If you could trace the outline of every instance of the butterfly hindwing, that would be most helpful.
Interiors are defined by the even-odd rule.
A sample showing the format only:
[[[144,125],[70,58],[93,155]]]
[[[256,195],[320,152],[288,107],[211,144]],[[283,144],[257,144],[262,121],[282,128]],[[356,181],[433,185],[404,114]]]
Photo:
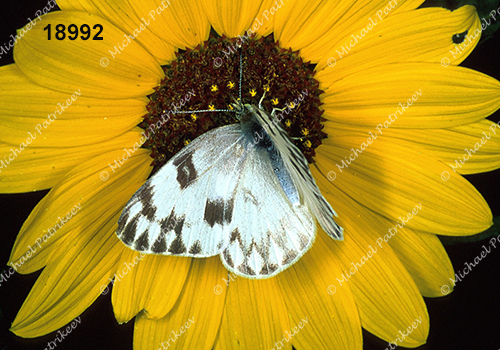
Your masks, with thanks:
[[[123,211],[118,223],[117,235],[129,248],[146,253],[183,256],[204,257],[216,255],[229,239],[223,232],[226,225],[231,221],[233,209],[229,195],[233,193],[238,181],[239,173],[234,170],[244,160],[240,145],[242,136],[238,125],[231,125],[207,132],[186,146],[166,164],[139,189],[129,201]]]
[[[316,229],[312,215],[307,207],[303,205],[293,205],[284,193],[274,172],[266,150],[250,144],[247,156],[238,186],[235,190],[234,201],[234,211],[238,216],[234,217],[229,227],[229,244],[221,253],[221,257],[224,264],[228,269],[238,275],[250,278],[266,278],[275,275],[295,263],[311,246],[315,237]]]

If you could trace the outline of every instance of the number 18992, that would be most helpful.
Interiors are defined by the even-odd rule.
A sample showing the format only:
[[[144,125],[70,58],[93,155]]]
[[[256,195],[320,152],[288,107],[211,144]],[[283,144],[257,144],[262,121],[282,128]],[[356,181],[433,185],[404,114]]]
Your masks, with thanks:
[[[78,26],[74,24],[70,24],[67,28],[68,35],[67,36],[70,40],[76,40],[81,32],[80,38],[83,40],[88,40],[91,35],[91,30],[89,24],[82,24],[79,29]],[[63,40],[66,38],[66,26],[63,24],[59,24],[55,26],[56,32],[54,37],[58,40]],[[103,36],[99,36],[103,30],[103,26],[100,24],[95,24],[92,29],[99,29],[97,33],[93,36],[92,40],[103,40]],[[48,32],[48,40],[51,40],[51,24],[48,24],[43,30]]]

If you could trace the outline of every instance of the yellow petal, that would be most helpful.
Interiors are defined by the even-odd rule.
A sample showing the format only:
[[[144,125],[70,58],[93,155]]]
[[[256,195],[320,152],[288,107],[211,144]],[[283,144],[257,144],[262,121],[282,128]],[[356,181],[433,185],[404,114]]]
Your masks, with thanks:
[[[236,1],[226,0],[222,1],[216,0],[202,0],[201,3],[208,18],[212,26],[219,35],[225,35],[230,38],[242,35],[255,25],[260,27],[263,19],[262,14],[258,12],[261,8],[262,0],[244,0]]]
[[[133,36],[135,41],[141,44],[152,55],[157,59],[158,63],[162,65],[174,59],[175,59],[174,48],[159,37],[150,30],[149,26],[153,17],[149,17],[146,9],[136,14],[128,2],[119,0],[91,1],[81,1],[59,0],[58,5],[64,11],[83,11],[98,15],[106,19],[122,30],[125,34]]]
[[[155,59],[140,45],[108,21],[96,15],[81,12],[59,11],[42,16],[44,25],[51,25],[51,40],[47,40],[49,32],[41,25],[35,26],[23,36],[23,40],[19,40],[14,48],[14,58],[21,71],[36,83],[51,89],[65,93],[71,94],[77,89],[81,89],[82,96],[106,99],[120,99],[134,97],[141,97],[151,92],[163,76],[163,71]],[[61,40],[56,39],[58,25],[64,25],[66,30],[64,35],[68,36],[68,27],[73,23],[79,28],[86,23],[91,29],[89,40],[71,40],[67,39]],[[103,29],[98,37],[99,29],[97,25],[101,25]],[[104,40],[93,40],[101,36]],[[117,48],[118,53],[114,53]]]
[[[349,8],[355,7],[356,11],[350,15],[355,15],[355,18],[350,17],[350,25],[352,26],[369,12],[378,6],[379,1],[372,1],[373,6],[368,5],[364,7],[364,13],[359,12],[363,9],[363,5],[359,1],[353,5],[352,2],[343,1],[329,1],[317,0],[311,1],[289,0],[285,4],[275,15],[274,34],[275,40],[280,42],[283,47],[291,47],[295,50],[301,50],[301,55],[306,60],[318,61],[324,53],[320,55],[310,51],[304,50],[305,47],[318,40],[324,35],[328,33],[338,33],[342,30],[339,20],[343,16],[349,13]]]
[[[455,137],[455,143],[464,147],[458,151],[456,146],[453,152],[442,152],[438,147],[434,146],[437,152],[428,151],[428,154],[433,155],[448,165],[456,172],[462,174],[472,174],[486,172],[498,169],[500,166],[500,124],[491,122],[490,120],[485,120],[480,122],[466,125],[459,126],[445,130],[440,130],[431,137],[426,138],[432,140],[440,136],[443,143],[451,137]],[[428,149],[433,147],[426,146]]]
[[[283,349],[292,350],[292,340],[282,340],[288,338],[284,333],[290,330],[289,316],[276,278],[265,280],[251,280],[229,274],[231,278],[225,303],[225,308],[219,333],[214,349],[218,350],[235,349],[270,349],[274,347],[276,342],[283,341]]]
[[[321,237],[327,235],[320,230],[316,241],[311,248],[297,263],[277,276],[290,317],[290,326],[294,327],[301,322],[304,326],[293,338],[292,343],[296,349],[345,349],[353,350],[362,349],[361,323],[356,302],[349,285],[335,286],[335,279],[342,274],[341,266],[335,252],[328,248]],[[307,319],[307,324],[302,320]],[[345,234],[349,234],[348,229]]]
[[[389,18],[394,15],[405,12],[410,11],[412,11],[416,9],[426,1],[424,0],[407,0],[406,1],[402,1],[402,2],[398,1],[398,6],[390,11],[388,18]]]
[[[437,297],[444,296],[441,289],[444,284],[448,285],[450,282],[449,278],[454,277],[454,271],[450,260],[445,250],[440,241],[435,235],[422,232],[417,232],[406,227],[402,229],[397,227],[391,232],[396,233],[390,237],[389,244],[403,265],[408,271],[417,285],[421,294],[426,297]],[[394,227],[394,224],[384,218],[380,218],[381,222],[387,227]]]
[[[427,129],[417,132],[410,130],[406,130],[387,129],[387,136],[396,139],[403,144],[419,149],[424,153],[441,161],[449,166],[455,172],[462,174],[472,174],[486,172],[500,168],[500,125],[491,121],[486,119],[475,123],[458,126],[447,129]]]
[[[365,126],[372,130],[379,125],[386,123],[392,128],[447,128],[480,120],[497,110],[500,106],[500,82],[479,72],[456,66],[445,67],[436,63],[403,63],[371,68],[355,73],[331,85],[324,95],[325,117],[338,123]]]
[[[175,304],[184,286],[185,281],[190,269],[192,259],[188,258],[151,255],[146,255],[134,251],[124,246],[124,252],[121,259],[123,262],[120,266],[113,285],[112,301],[116,320],[121,324],[129,321],[142,310],[145,310],[148,319],[161,319],[170,311]],[[132,270],[129,275],[128,270]]]
[[[341,1],[326,1],[318,0],[312,1],[290,0],[275,14],[275,39],[280,41],[282,47],[290,47],[294,50],[301,50],[301,56],[316,63],[345,37],[358,32],[369,24],[371,18],[375,21],[380,21],[396,12],[397,7],[407,3],[406,8],[417,8],[422,1],[389,1],[385,0]]]
[[[118,168],[112,171],[108,164],[120,159],[126,154],[123,150],[113,151],[103,155],[99,155],[77,166],[65,176],[61,180],[37,205],[23,225],[14,245],[9,262],[18,262],[26,257],[33,247],[38,246],[36,254],[22,263],[18,271],[22,273],[29,273],[37,270],[54,260],[58,258],[62,244],[71,244],[72,240],[86,233],[92,234],[100,229],[110,218],[108,214],[104,215],[98,213],[119,212],[151,171],[149,165],[151,161],[148,150],[142,150],[137,151]],[[103,172],[109,172],[107,181],[103,181]],[[69,214],[70,219],[65,222]]]
[[[452,12],[441,8],[426,8],[395,15],[373,26],[363,28],[342,39],[337,46],[327,51],[317,67],[318,71],[317,79],[327,82],[337,81],[347,76],[370,67],[394,63],[413,62],[433,62],[440,63],[444,66],[459,64],[470,54],[479,41],[481,34],[481,25],[474,7],[470,6],[465,6]],[[467,32],[468,34],[462,44],[454,44],[453,37],[457,34]]]
[[[429,320],[425,304],[413,280],[385,240],[388,228],[380,223],[374,215],[340,191],[336,191],[333,195],[327,194],[326,197],[338,214],[338,222],[346,231],[343,242],[334,241],[326,235],[320,235],[315,245],[324,245],[331,249],[342,265],[343,273],[335,276],[331,281],[338,291],[346,287],[350,286],[360,313],[363,328],[380,338],[391,342],[397,337],[400,330],[406,330],[417,318],[420,322],[419,326],[410,333],[399,345],[407,347],[415,347],[424,343],[427,338],[429,327]]]
[[[98,6],[100,5],[92,1],[80,0],[58,0],[57,3],[60,9],[64,11],[82,11],[90,13],[99,15],[100,13]]]
[[[160,38],[177,48],[185,49],[186,47],[193,48],[209,38],[210,24],[203,11],[200,1],[180,0],[140,0],[129,2],[138,17],[148,17],[149,23],[148,28]]]
[[[146,315],[142,314],[136,318],[134,337],[134,349],[145,350],[161,348],[163,342],[163,348],[174,349],[212,349],[220,324],[224,307],[226,290],[222,289],[221,294],[214,293],[214,287],[222,282],[223,278],[227,277],[227,271],[223,266],[218,256],[205,259],[194,259],[184,288],[174,307],[165,318],[158,320],[148,319]]]
[[[404,145],[409,148],[417,148],[423,153],[435,158],[448,165],[452,171],[461,174],[471,174],[491,171],[500,167],[500,128],[499,124],[486,119],[477,122],[444,129],[421,129],[417,131],[409,129],[384,128],[380,129],[385,137],[392,139],[400,145]],[[329,122],[324,130],[339,135],[346,135],[362,137],[367,136],[366,132],[358,127],[344,124]]]
[[[325,146],[317,149],[319,170],[334,182],[326,182],[324,187],[334,186],[349,194],[353,199],[385,217],[395,224],[406,225],[412,229],[446,235],[468,235],[484,231],[492,225],[492,215],[487,203],[478,191],[466,180],[457,174],[450,172],[448,181],[444,181],[442,177],[444,172],[449,172],[450,168],[437,160],[426,155],[413,148],[399,144],[397,140],[386,138],[380,135],[369,144],[367,133],[366,137],[346,136],[337,136],[324,141]],[[326,180],[323,176],[313,169],[314,173]]]
[[[100,230],[94,230],[87,234],[77,235],[60,250],[56,259],[44,269],[22,306],[13,323],[11,329],[16,335],[27,338],[35,337],[47,334],[63,326],[77,317],[91,305],[100,294],[99,286],[105,284],[113,274],[121,253],[120,242],[114,233],[120,213],[115,210],[112,215],[108,215],[106,221]]]
[[[256,16],[251,24],[247,29],[245,34],[250,35],[255,32],[257,37],[270,35],[274,30],[274,20],[276,12],[281,9],[285,0],[281,1],[271,0],[263,0],[260,9],[257,11]]]
[[[15,193],[44,190],[56,186],[63,177],[67,173],[78,165],[101,154],[120,149],[123,154],[125,148],[129,150],[132,149],[134,144],[139,142],[142,130],[138,128],[134,130],[104,142],[94,144],[75,147],[61,148],[46,147],[42,148],[37,147],[36,139],[31,146],[25,141],[21,144],[16,145],[0,143],[0,159],[13,159],[6,166],[1,169],[2,179],[0,182],[0,191],[4,193]]]
[[[3,112],[0,125],[3,131],[0,136],[2,142],[19,146],[21,142],[26,142],[30,132],[34,142],[28,147],[69,147],[87,145],[107,141],[131,129],[140,122],[147,111],[145,107],[148,101],[146,97],[121,100],[106,100],[90,98],[81,96],[81,89],[77,88],[70,94],[54,91],[31,82],[15,64],[6,66],[0,67],[0,108]],[[29,95],[30,104],[26,104],[26,100]]]

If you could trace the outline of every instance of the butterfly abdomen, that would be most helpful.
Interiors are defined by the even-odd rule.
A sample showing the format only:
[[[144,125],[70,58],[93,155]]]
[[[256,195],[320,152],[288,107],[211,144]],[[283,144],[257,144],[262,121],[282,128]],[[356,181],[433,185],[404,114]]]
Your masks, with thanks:
[[[256,117],[252,116],[251,118],[244,118],[245,122],[242,122],[242,132],[245,136],[249,146],[258,148],[258,152],[264,157],[269,157],[274,173],[278,180],[283,191],[292,205],[296,205],[300,204],[299,194],[290,174],[286,168],[281,155],[278,149],[264,128],[258,121]],[[256,108],[253,107],[245,113],[256,113],[252,111]]]

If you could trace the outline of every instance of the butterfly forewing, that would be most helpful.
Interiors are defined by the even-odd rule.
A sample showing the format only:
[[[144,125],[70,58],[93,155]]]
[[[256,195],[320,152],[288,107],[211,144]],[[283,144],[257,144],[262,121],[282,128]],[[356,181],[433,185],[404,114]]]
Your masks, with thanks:
[[[229,239],[223,231],[232,218],[232,205],[230,197],[234,192],[240,173],[234,170],[244,161],[240,144],[242,137],[239,125],[232,125],[210,131],[199,137],[185,147],[166,164],[139,189],[126,205],[118,222],[117,236],[127,245],[135,250],[153,254],[161,254],[183,256],[204,257],[216,255]]]
[[[322,195],[311,173],[306,159],[298,147],[293,144],[288,135],[274,116],[268,114],[263,110],[255,106],[251,106],[250,108],[271,139],[282,158],[286,168],[290,174],[297,189],[301,195],[304,203],[309,207],[325,232],[335,239],[339,240],[343,240],[343,230],[335,221],[332,217],[337,215],[330,205]]]

